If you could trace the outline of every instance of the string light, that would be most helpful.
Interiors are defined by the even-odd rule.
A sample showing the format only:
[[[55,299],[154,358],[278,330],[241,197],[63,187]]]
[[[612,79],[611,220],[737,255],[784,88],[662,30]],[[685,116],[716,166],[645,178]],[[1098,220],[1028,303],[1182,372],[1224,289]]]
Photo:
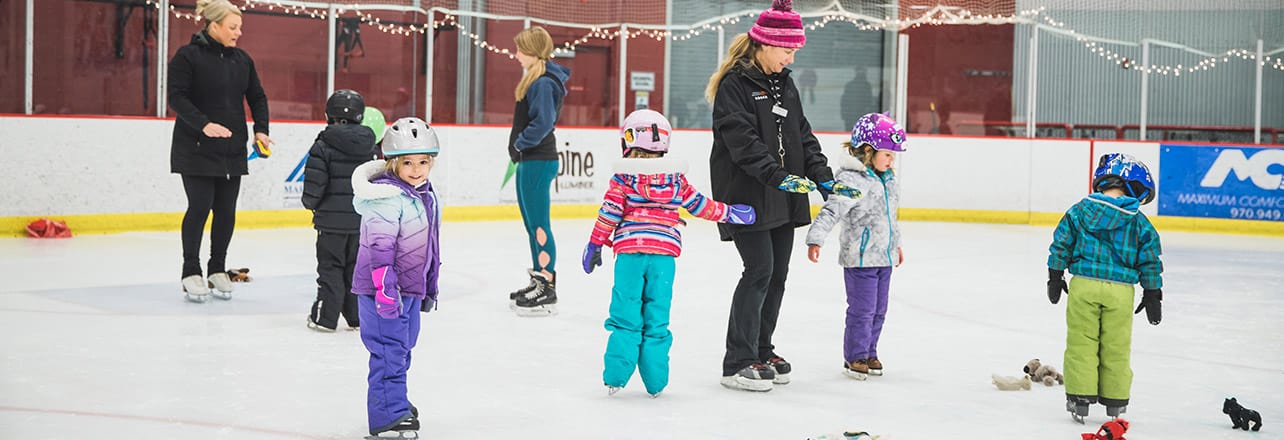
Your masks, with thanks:
[[[1107,48],[1047,15],[1045,7],[1021,11],[1011,15],[984,14],[977,15],[964,8],[937,4],[916,17],[895,20],[885,17],[880,20],[861,15],[846,13],[833,13],[824,15],[804,26],[810,30],[821,29],[834,22],[848,23],[864,31],[907,30],[924,26],[1035,23],[1041,20],[1048,25],[1071,35],[1091,52],[1126,69],[1144,73],[1179,76],[1183,73],[1193,73],[1210,70],[1235,58],[1256,63],[1262,66],[1284,71],[1284,58],[1265,56],[1258,60],[1255,52],[1245,49],[1230,49],[1220,55],[1206,57],[1192,65],[1137,65],[1136,61]],[[458,21],[455,15],[447,13],[443,19],[416,25],[387,24],[372,14],[362,12],[356,3],[336,9],[336,18],[351,11],[361,22],[387,34],[406,36],[423,34],[429,30],[449,26],[456,28],[461,36],[469,38],[474,46],[482,48],[492,53],[514,58],[510,50],[493,45]],[[626,38],[633,39],[643,36],[656,41],[686,41],[708,32],[717,32],[737,24],[744,18],[758,16],[757,12],[749,11],[742,14],[721,17],[716,21],[689,28],[682,32],[654,29],[629,30]],[[241,10],[265,7],[269,11],[317,19],[329,19],[329,10],[286,3],[279,0],[244,0]],[[555,47],[554,54],[568,54],[595,39],[609,41],[619,38],[624,33],[618,28],[603,29],[594,26],[583,36]],[[202,19],[195,14],[181,11],[171,4],[168,10],[176,18],[198,22]],[[146,0],[147,5],[160,9],[159,0]]]

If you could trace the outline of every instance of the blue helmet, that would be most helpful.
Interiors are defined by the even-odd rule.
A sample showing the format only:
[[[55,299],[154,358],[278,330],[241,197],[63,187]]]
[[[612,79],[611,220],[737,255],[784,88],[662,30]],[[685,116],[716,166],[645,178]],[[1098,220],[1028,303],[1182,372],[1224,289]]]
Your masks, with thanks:
[[[1121,153],[1109,153],[1102,156],[1094,173],[1093,188],[1098,192],[1113,188],[1119,188],[1124,190],[1126,194],[1139,200],[1141,204],[1146,204],[1154,200],[1155,194],[1155,185],[1151,175],[1146,165],[1130,155]]]

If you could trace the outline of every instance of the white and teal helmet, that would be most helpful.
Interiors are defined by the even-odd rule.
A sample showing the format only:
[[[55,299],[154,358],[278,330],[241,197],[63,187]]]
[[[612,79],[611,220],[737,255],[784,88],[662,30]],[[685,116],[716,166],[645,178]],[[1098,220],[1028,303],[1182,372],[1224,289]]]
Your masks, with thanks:
[[[396,120],[384,133],[382,144],[382,152],[385,158],[411,154],[422,154],[437,155],[440,150],[439,140],[434,130],[421,119],[413,117],[406,117]]]

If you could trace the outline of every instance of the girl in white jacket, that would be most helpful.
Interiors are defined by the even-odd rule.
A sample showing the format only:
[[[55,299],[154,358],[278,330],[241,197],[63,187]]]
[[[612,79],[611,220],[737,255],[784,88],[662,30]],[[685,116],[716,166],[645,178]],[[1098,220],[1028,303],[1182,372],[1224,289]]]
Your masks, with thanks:
[[[902,152],[905,134],[900,125],[886,115],[874,113],[862,116],[853,128],[850,142],[843,143],[848,155],[836,176],[836,180],[861,192],[860,198],[831,195],[807,232],[808,257],[813,263],[818,261],[822,243],[835,225],[841,224],[839,264],[843,266],[847,298],[846,325],[844,340],[845,374],[861,381],[869,375],[882,376],[883,367],[878,358],[877,347],[886,314],[891,270],[903,261],[897,212],[899,205],[899,185],[892,169],[895,152]]]

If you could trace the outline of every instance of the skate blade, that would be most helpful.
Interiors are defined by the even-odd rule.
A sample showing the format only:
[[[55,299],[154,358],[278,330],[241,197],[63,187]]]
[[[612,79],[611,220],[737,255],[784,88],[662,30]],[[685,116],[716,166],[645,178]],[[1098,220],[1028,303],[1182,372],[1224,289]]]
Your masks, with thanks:
[[[216,299],[223,300],[231,300],[232,296],[231,292],[223,292],[215,290],[212,290],[210,295]]]
[[[525,307],[519,307],[515,306],[514,310],[518,316],[525,317],[544,317],[556,315],[558,311],[555,304],[549,304],[551,305],[546,305],[527,308]]]
[[[419,437],[416,431],[389,431],[378,434],[380,435],[373,435],[364,437],[365,440],[378,440],[401,439],[418,439]]]
[[[857,372],[849,370],[844,370],[844,375],[850,378],[863,381],[867,379],[868,375],[864,373]]]
[[[1085,416],[1081,416],[1075,413],[1070,413],[1071,417],[1073,421],[1077,422],[1078,424],[1085,425],[1085,421],[1086,417]]]
[[[789,374],[778,374],[772,379],[773,384],[779,385],[790,384],[790,379]]]
[[[208,295],[193,294],[184,292],[184,297],[186,301],[194,303],[205,303],[208,299]]]
[[[747,379],[741,379],[737,377],[732,378],[725,378],[720,381],[721,385],[729,389],[753,392],[769,392],[773,389],[771,380],[763,380],[759,381]]]
[[[870,369],[868,375],[871,376],[883,376],[883,372],[880,368],[880,370],[876,370]]]

